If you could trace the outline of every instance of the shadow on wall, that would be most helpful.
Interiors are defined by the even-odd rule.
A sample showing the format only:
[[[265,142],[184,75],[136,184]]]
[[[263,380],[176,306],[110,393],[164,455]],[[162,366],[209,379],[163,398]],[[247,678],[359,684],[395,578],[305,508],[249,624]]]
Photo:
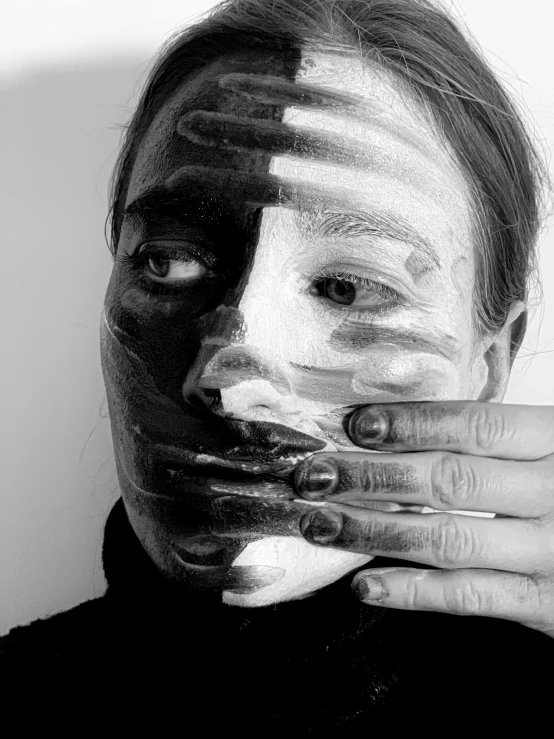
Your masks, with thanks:
[[[101,565],[102,528],[109,508],[119,495],[100,365],[98,331],[101,308],[113,261],[104,240],[108,182],[120,141],[120,125],[127,120],[144,73],[144,58],[122,59],[70,68],[40,69],[3,85],[0,137],[2,144],[2,267],[0,271],[1,329],[2,484],[0,531],[2,550],[0,577],[0,635],[14,626],[61,611],[103,593],[105,586]]]

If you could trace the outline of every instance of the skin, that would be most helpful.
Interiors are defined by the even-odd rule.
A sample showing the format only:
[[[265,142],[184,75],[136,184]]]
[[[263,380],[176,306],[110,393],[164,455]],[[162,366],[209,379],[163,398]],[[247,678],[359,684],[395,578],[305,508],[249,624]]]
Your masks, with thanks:
[[[554,414],[551,407],[505,406],[475,402],[448,402],[374,406],[356,411],[349,421],[349,433],[358,446],[375,451],[391,451],[386,463],[369,460],[361,452],[338,455],[315,455],[337,471],[334,479],[317,499],[329,501],[325,511],[318,511],[319,521],[302,520],[301,527],[308,540],[350,551],[376,553],[420,564],[420,568],[377,568],[357,573],[353,581],[354,592],[365,603],[386,607],[510,619],[554,637],[554,507],[551,493],[554,476]],[[390,500],[430,506],[440,512],[430,515],[370,513],[351,507],[352,500]],[[297,490],[309,498],[309,466],[314,456],[296,470]],[[453,508],[496,513],[494,520],[457,516],[441,512]],[[368,426],[382,430],[367,437]]]
[[[151,557],[167,576],[191,588],[212,592],[230,604],[254,606],[308,595],[383,552],[420,562],[431,535],[419,530],[435,517],[415,515],[425,507],[445,508],[411,494],[422,486],[418,474],[397,455],[373,462],[353,425],[345,425],[353,407],[403,401],[401,408],[415,408],[412,424],[395,427],[394,443],[404,452],[404,431],[418,427],[417,406],[404,401],[431,401],[446,409],[445,401],[499,401],[505,390],[513,358],[512,341],[525,307],[515,304],[502,331],[484,340],[475,334],[472,318],[474,274],[471,200],[455,160],[421,108],[394,80],[352,58],[305,51],[287,59],[239,53],[215,62],[184,83],[158,113],[141,146],[130,179],[124,222],[102,322],[102,355],[121,491],[132,526]],[[339,484],[339,506],[315,495],[306,470],[317,459],[332,460],[330,482]],[[330,530],[321,514],[332,511],[341,531]],[[313,514],[326,541],[314,538]],[[145,260],[130,259],[144,250]]]

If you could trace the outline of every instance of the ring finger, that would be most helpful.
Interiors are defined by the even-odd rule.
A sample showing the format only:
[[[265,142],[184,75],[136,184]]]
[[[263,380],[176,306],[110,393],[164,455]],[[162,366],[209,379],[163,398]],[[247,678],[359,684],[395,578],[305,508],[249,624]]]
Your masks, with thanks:
[[[382,513],[348,505],[330,504],[319,507],[304,515],[300,522],[300,532],[310,543],[368,555],[398,558],[446,569],[471,568],[484,568],[531,574],[541,572],[548,561],[548,540],[538,521],[510,518],[488,519],[444,513],[425,515],[409,513]]]

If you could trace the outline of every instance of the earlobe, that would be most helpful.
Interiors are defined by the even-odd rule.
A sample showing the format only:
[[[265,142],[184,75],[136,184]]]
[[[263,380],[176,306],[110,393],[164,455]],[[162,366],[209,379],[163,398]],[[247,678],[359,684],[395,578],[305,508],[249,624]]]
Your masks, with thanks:
[[[518,301],[512,305],[505,323],[498,333],[485,343],[482,358],[486,366],[486,380],[477,400],[485,402],[501,402],[506,392],[513,363],[521,345],[526,331],[528,311],[526,306],[522,301]]]

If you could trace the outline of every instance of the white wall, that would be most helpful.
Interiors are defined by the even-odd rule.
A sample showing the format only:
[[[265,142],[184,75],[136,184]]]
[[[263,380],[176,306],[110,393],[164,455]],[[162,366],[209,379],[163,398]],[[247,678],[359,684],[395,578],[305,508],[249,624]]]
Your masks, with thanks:
[[[98,349],[98,323],[103,297],[112,263],[104,238],[108,179],[119,144],[119,126],[126,120],[152,55],[169,32],[215,3],[210,0],[70,0],[18,0],[4,16],[0,34],[0,86],[3,90],[0,121],[1,175],[0,315],[1,320],[0,450],[2,495],[0,501],[0,632],[101,595],[105,587],[100,560],[102,529],[107,512],[118,495]],[[551,80],[554,3],[546,0],[464,0],[455,5],[500,72],[533,113],[549,151],[554,151],[554,87]],[[510,387],[508,402],[554,405],[554,299],[548,288],[554,277],[553,231],[541,240],[541,264],[545,293],[541,310],[537,312]]]

